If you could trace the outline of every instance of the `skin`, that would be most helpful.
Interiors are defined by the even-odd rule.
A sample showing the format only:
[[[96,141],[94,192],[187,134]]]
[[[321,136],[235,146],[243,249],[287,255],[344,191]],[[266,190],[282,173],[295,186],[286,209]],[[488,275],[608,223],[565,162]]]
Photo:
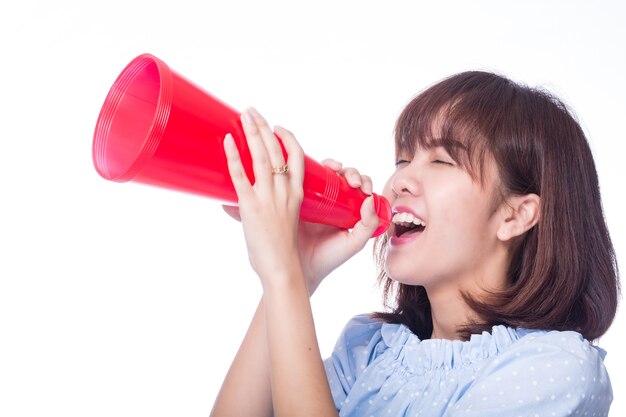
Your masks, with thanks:
[[[330,392],[317,342],[309,298],[324,277],[363,248],[379,224],[370,198],[366,199],[361,209],[361,219],[350,232],[320,225],[300,224],[298,220],[299,208],[302,201],[303,152],[293,135],[282,127],[272,130],[257,110],[249,109],[242,114],[242,123],[254,164],[255,184],[251,185],[243,170],[235,144],[229,135],[223,140],[229,169],[239,200],[239,208],[224,208],[228,213],[242,222],[250,263],[261,281],[263,295],[249,328],[218,395],[211,416],[336,416],[337,412]],[[392,242],[386,265],[388,273],[399,282],[422,285],[427,289],[433,313],[434,337],[456,338],[455,328],[473,316],[460,296],[461,289],[478,295],[483,288],[497,289],[506,283],[505,272],[517,239],[538,221],[539,197],[533,195],[509,196],[496,208],[491,197],[497,186],[495,164],[490,164],[482,185],[476,182],[439,147],[402,156],[398,168],[385,187],[384,194],[395,209],[411,211],[427,223],[424,232],[402,242]],[[371,194],[371,181],[352,168],[344,169],[338,162],[327,160],[325,164],[347,178],[349,184]],[[282,140],[289,157],[289,174],[272,174],[272,168],[284,165],[283,155],[275,134]],[[393,225],[388,233],[394,234]]]

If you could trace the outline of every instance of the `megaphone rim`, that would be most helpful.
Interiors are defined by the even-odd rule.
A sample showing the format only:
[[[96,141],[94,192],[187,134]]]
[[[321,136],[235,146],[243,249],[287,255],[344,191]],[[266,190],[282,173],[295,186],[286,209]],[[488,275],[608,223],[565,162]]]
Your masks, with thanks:
[[[152,157],[161,140],[170,113],[173,93],[173,79],[171,70],[165,63],[150,53],[144,53],[133,59],[121,72],[111,87],[103,104],[97,121],[93,139],[92,155],[95,168],[99,175],[108,180],[119,182],[126,182],[131,180],[139,174],[148,160]],[[117,112],[126,92],[142,71],[151,65],[155,65],[159,74],[159,89],[155,113],[149,130],[133,163],[126,168],[116,173],[111,172],[107,155],[107,150],[109,134]]]

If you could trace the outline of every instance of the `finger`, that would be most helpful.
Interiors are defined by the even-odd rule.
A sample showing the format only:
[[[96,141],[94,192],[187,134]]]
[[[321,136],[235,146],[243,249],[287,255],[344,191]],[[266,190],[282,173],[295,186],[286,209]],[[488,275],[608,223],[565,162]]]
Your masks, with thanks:
[[[223,210],[231,217],[237,221],[241,221],[240,213],[239,211],[239,207],[237,206],[222,205]]]
[[[369,176],[363,175],[361,177],[362,184],[361,189],[365,194],[371,195],[373,192],[373,185],[372,180]]]
[[[236,192],[239,198],[240,198],[251,190],[251,186],[240,159],[239,153],[231,134],[227,134],[224,139],[224,148],[226,156],[229,173]]]
[[[350,234],[350,245],[354,250],[358,250],[362,249],[374,233],[379,224],[379,219],[376,213],[372,195],[364,200],[360,210],[361,218],[354,226]]]
[[[348,167],[349,168],[345,168],[339,173],[344,176],[351,187],[352,186],[353,188],[357,188],[362,186],[362,180],[361,175],[358,170],[354,168]]]
[[[321,164],[330,168],[331,169],[336,172],[340,172],[342,168],[343,167],[341,163],[335,160],[331,159],[325,159],[321,161]]]
[[[255,184],[259,183],[264,184],[263,180],[267,181],[272,174],[271,169],[271,164],[268,153],[253,115],[246,109],[241,115],[241,119],[242,125],[253,162],[253,170],[255,178]]]
[[[292,133],[286,129],[276,125],[275,130],[276,135],[282,140],[288,155],[289,169],[289,177],[293,185],[301,190],[304,176],[304,154],[302,149]]]
[[[254,120],[267,152],[272,167],[282,167],[285,163],[285,158],[279,142],[274,133],[263,116],[255,109],[251,107],[248,109],[250,114]]]

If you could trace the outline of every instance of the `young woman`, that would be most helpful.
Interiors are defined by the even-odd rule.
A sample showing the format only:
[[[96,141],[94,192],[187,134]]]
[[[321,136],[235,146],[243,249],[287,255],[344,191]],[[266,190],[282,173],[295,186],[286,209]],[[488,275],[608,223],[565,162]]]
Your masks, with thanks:
[[[348,323],[331,357],[323,363],[318,349],[309,298],[324,277],[364,247],[378,223],[370,198],[363,203],[360,221],[351,232],[298,222],[298,211],[302,200],[303,152],[291,133],[280,127],[273,132],[254,108],[243,113],[242,122],[253,158],[256,182],[251,186],[242,168],[234,142],[228,135],[224,143],[232,179],[239,197],[239,208],[226,210],[242,222],[251,264],[262,281],[263,297],[213,408],[212,416],[528,416],[607,415],[612,398],[610,382],[603,364],[604,352],[590,343],[606,332],[616,312],[619,282],[614,252],[604,220],[593,159],[582,130],[563,103],[544,91],[529,88],[492,73],[467,72],[445,79],[416,96],[401,113],[396,126],[396,169],[383,190],[395,213],[392,226],[374,245],[389,309],[382,313],[358,316]],[[327,160],[327,165],[346,177],[349,183],[371,194],[371,181],[354,169],[343,169],[339,163]],[[281,138],[288,153],[288,170],[275,135]]]

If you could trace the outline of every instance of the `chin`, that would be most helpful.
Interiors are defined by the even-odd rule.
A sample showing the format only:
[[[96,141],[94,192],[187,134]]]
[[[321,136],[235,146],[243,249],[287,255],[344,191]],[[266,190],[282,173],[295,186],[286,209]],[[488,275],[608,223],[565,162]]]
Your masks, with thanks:
[[[385,272],[389,278],[393,281],[401,284],[410,285],[423,285],[421,278],[420,280],[422,274],[417,275],[416,271],[410,271],[405,268],[401,268],[397,266],[385,265]]]
[[[417,260],[417,259],[409,263],[405,262],[396,262],[392,259],[387,259],[387,263],[385,265],[385,272],[392,281],[409,286],[417,286],[430,287],[446,280],[446,274],[438,273],[436,271],[428,270],[422,267],[416,267],[416,265],[425,265],[425,263]]]

